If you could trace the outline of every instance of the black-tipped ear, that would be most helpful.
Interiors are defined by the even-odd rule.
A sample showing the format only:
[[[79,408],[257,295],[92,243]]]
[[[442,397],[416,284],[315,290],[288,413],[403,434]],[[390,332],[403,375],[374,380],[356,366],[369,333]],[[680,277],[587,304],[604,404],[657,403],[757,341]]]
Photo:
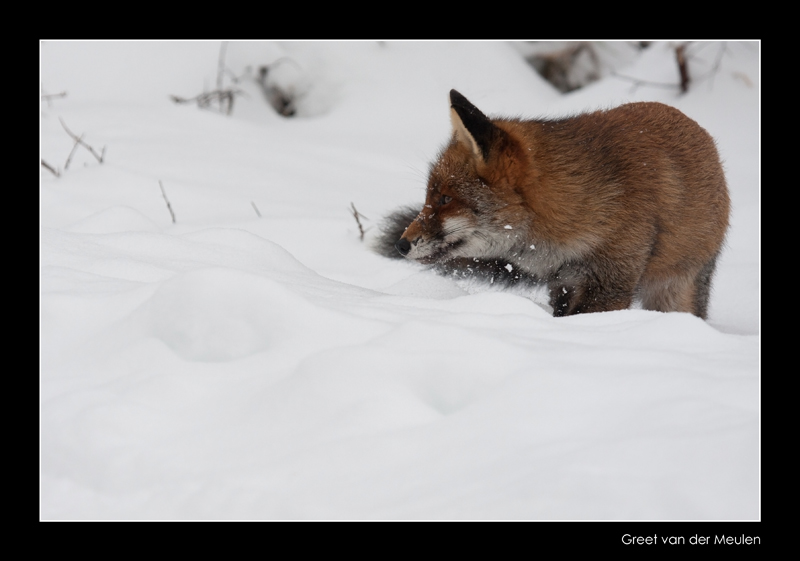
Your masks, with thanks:
[[[497,127],[476,107],[457,91],[453,89],[450,91],[451,111],[451,120],[458,139],[472,148],[476,156],[480,156],[484,161],[488,160],[491,148],[503,132]]]

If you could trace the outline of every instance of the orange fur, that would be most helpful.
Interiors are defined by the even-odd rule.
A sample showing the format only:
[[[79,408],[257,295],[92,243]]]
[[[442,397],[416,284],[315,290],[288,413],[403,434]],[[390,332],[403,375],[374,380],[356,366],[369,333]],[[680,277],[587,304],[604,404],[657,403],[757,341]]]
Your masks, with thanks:
[[[729,201],[724,175],[713,139],[698,124],[673,107],[657,103],[638,103],[557,120],[489,119],[454,89],[451,93],[452,138],[431,166],[425,206],[395,246],[408,258],[425,263],[456,263],[465,258],[480,261],[500,260],[548,284],[555,315],[625,309],[637,295],[646,309],[688,312],[706,318],[711,279],[728,225]]]

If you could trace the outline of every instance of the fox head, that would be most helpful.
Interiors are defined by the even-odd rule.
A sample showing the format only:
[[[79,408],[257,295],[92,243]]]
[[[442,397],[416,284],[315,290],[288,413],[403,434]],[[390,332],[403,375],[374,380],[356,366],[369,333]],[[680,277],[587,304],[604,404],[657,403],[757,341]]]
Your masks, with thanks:
[[[459,258],[488,258],[511,255],[515,246],[524,242],[529,230],[530,210],[524,209],[524,194],[520,187],[528,183],[532,156],[525,148],[524,132],[515,125],[515,121],[500,119],[492,121],[457,91],[450,90],[450,111],[453,133],[450,141],[430,167],[425,205],[394,246],[402,256],[424,263],[440,263]]]

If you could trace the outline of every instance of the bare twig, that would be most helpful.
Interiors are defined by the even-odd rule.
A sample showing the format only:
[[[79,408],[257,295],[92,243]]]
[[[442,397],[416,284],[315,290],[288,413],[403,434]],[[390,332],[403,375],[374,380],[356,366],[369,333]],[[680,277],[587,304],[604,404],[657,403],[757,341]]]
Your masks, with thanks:
[[[695,79],[691,79],[689,73],[689,61],[697,61],[696,52],[698,49],[693,49],[695,52],[689,52],[690,41],[675,47],[675,52],[680,78],[680,83],[666,83],[652,82],[631,77],[612,72],[612,76],[632,82],[634,89],[641,86],[657,87],[668,89],[678,90],[682,93],[688,91],[689,83],[698,84],[709,78],[713,79],[714,75],[719,71],[723,55],[727,52],[727,47],[725,43],[721,45],[714,62],[709,71],[699,76],[695,75]],[[703,49],[708,43],[691,45]]]
[[[250,75],[253,72],[249,66],[245,68],[244,74],[237,76],[233,71],[226,67],[224,70],[230,80],[235,84],[239,84],[242,79]]]
[[[682,93],[687,93],[690,80],[688,68],[688,63],[685,51],[689,43],[687,42],[680,45],[675,48],[676,58],[680,76],[680,88]]]
[[[75,144],[74,142],[73,147],[65,163],[65,171],[68,170],[72,157],[80,144],[80,142],[82,139],[84,135],[80,135],[82,136],[78,139],[76,139]]]
[[[360,216],[366,219],[369,219],[358,212],[355,207],[351,201],[351,212],[355,219],[357,223],[360,233],[360,239],[363,241],[365,233],[365,229],[364,229],[360,220]]]
[[[62,91],[62,92],[55,94],[48,94],[42,93],[41,98],[42,100],[47,102],[49,108],[50,106],[51,108],[51,100],[54,99],[59,98],[66,97],[67,93],[66,91]]]
[[[166,203],[172,219],[173,224],[176,223],[176,219],[170,203],[167,197],[164,189],[161,180],[159,180],[159,186],[160,186],[163,197]]]
[[[721,65],[723,56],[728,52],[728,47],[726,42],[723,42],[717,52],[716,57],[708,72],[693,80],[696,84],[706,79],[710,79],[710,87],[713,87],[713,77],[719,72]],[[690,54],[688,52],[686,57],[690,60],[696,57],[694,52]],[[709,43],[703,43],[699,45],[698,49],[704,48]]]
[[[225,65],[224,60],[228,42],[223,40],[221,43],[218,61],[217,86],[217,90],[223,90],[223,82]]]
[[[62,119],[59,117],[62,126],[71,138],[76,141],[76,144],[79,144],[91,152],[91,153],[102,165],[103,161],[105,152],[105,145],[99,155],[91,146],[82,141],[83,135],[79,137],[75,135],[72,131],[70,131]],[[74,153],[74,147],[73,150]]]
[[[203,109],[211,109],[214,105],[218,105],[218,111],[227,115],[231,115],[236,96],[247,96],[242,90],[224,87],[224,77],[226,73],[230,75],[234,83],[238,83],[239,79],[225,66],[225,60],[228,43],[228,41],[222,41],[220,47],[218,59],[218,69],[216,79],[216,89],[210,92],[204,92],[192,98],[185,98],[175,95],[171,95],[170,99],[174,102],[179,104],[196,102],[198,106]]]
[[[56,169],[55,169],[50,165],[42,159],[41,160],[41,166],[48,170],[56,176],[56,177],[60,177],[60,172]]]
[[[169,96],[174,103],[187,103],[196,102],[200,108],[210,108],[215,101],[219,103],[220,111],[230,116],[232,111],[234,100],[237,95],[244,95],[243,91],[236,89],[228,89],[224,90],[215,90],[211,92],[206,92],[198,95],[192,98],[184,98],[174,95]]]
[[[251,204],[259,218],[261,218],[262,215],[261,214],[255,203],[256,202],[251,201]]]
[[[680,85],[672,83],[668,83],[652,82],[628,76],[623,75],[612,71],[611,75],[617,78],[629,81],[633,83],[633,87],[636,88],[643,86],[657,87],[661,88],[670,89],[679,89]]]
[[[752,87],[753,83],[747,75],[742,72],[734,72],[733,75],[734,77],[739,79],[742,80],[747,87]]]
[[[713,85],[713,77],[719,70],[721,66],[722,58],[728,49],[727,43],[723,43],[721,48],[719,49],[716,60],[712,66],[711,71],[712,83]]]

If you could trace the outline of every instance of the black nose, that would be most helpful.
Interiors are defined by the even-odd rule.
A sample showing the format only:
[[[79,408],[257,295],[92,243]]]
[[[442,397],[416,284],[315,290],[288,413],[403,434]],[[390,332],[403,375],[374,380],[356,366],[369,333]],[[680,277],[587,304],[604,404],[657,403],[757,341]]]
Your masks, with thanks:
[[[402,238],[395,243],[395,247],[402,256],[406,256],[409,252],[411,248],[410,242],[406,238]]]

